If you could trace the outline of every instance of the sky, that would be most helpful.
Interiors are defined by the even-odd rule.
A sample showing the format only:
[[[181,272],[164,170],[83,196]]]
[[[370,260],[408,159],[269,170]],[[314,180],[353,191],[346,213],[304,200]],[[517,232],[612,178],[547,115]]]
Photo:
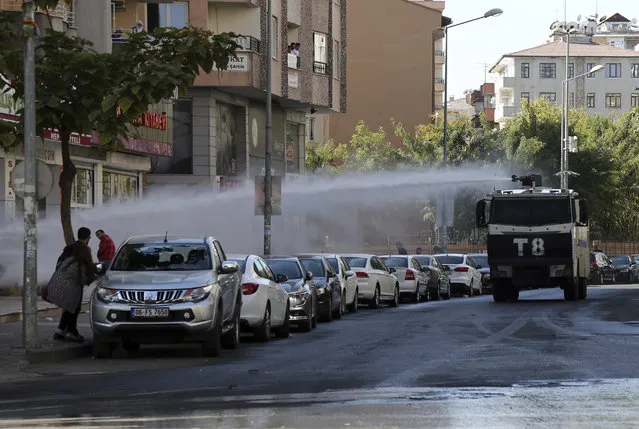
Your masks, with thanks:
[[[449,29],[448,63],[449,67],[448,84],[449,96],[462,97],[465,89],[478,89],[484,81],[485,65],[492,66],[499,60],[502,55],[543,44],[549,37],[550,32],[549,27],[557,19],[564,21],[564,1],[567,3],[567,13],[568,21],[575,21],[578,15],[587,16],[598,12],[600,16],[619,13],[629,19],[635,18],[639,19],[639,0],[455,0],[446,0],[444,15],[451,18],[454,22],[460,22],[480,16],[492,8],[501,8],[504,12],[501,16],[484,19]]]

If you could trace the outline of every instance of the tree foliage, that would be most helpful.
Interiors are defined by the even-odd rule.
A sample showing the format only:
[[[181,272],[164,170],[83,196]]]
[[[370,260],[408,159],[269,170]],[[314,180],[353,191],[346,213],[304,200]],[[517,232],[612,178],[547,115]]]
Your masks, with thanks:
[[[569,116],[569,134],[578,137],[578,153],[569,153],[569,170],[577,172],[580,176],[570,178],[570,186],[584,196],[588,202],[591,220],[591,233],[593,237],[620,240],[639,240],[639,108],[614,117],[592,115],[581,109],[571,109]],[[543,100],[537,100],[523,105],[519,115],[505,123],[502,129],[491,129],[484,120],[476,121],[481,125],[475,128],[470,118],[458,117],[449,120],[448,157],[450,167],[470,163],[477,165],[500,165],[510,170],[512,175],[533,171],[543,174],[545,186],[559,186],[559,178],[555,175],[560,169],[560,132],[561,115],[560,108]],[[399,146],[393,146],[384,129],[370,130],[362,121],[358,124],[350,144],[329,143],[332,148],[339,147],[341,160],[331,172],[380,170],[401,167],[437,168],[442,166],[443,122],[436,118],[433,123],[416,126],[414,130],[409,130],[401,123],[395,123],[393,131],[400,141]],[[474,220],[474,204],[479,195],[469,189],[461,192],[456,199],[455,229],[469,236]],[[317,145],[312,163],[318,165],[323,163],[324,146]],[[427,218],[431,220],[434,207],[428,202],[424,210]]]
[[[136,129],[130,124],[152,105],[172,96],[177,88],[184,90],[191,86],[201,70],[211,70],[214,64],[221,70],[226,69],[230,58],[234,57],[238,46],[232,33],[213,34],[209,31],[190,27],[182,29],[157,28],[153,33],[131,34],[129,39],[113,54],[99,53],[92,49],[91,43],[83,39],[48,29],[36,42],[36,132],[39,137],[45,129],[58,129],[62,141],[63,171],[60,178],[60,187],[62,191],[61,218],[66,243],[74,241],[70,209],[72,185],[76,171],[70,156],[69,139],[73,132],[88,134],[95,132],[99,133],[100,143],[116,149],[121,147],[123,140],[136,134]],[[20,24],[11,16],[0,14],[0,67],[15,100],[24,100],[24,63],[23,44],[20,38]],[[23,141],[23,112],[19,111],[20,123],[0,123],[0,143],[7,148]],[[40,6],[54,7],[57,3],[53,0],[39,1]]]

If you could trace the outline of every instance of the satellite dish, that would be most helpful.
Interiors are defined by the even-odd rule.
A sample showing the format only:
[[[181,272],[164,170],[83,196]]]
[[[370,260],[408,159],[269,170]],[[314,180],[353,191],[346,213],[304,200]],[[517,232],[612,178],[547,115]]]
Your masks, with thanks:
[[[600,24],[604,22],[608,17],[605,15],[604,15],[600,17],[598,23]]]
[[[569,31],[574,30],[572,29],[577,29],[579,28],[579,24],[576,22],[568,22],[566,25],[566,30]]]
[[[550,25],[549,29],[552,30],[556,30],[559,26],[561,24],[560,21],[555,21]]]
[[[47,197],[51,192],[53,190],[54,180],[53,174],[50,167],[42,161],[37,160],[36,169],[36,199],[40,200]],[[11,180],[10,182],[13,190],[17,197],[24,198],[25,193],[24,189],[25,183],[25,164],[23,160],[22,162],[17,163],[11,173]]]
[[[581,21],[582,17],[582,16],[580,13],[577,18],[577,21]]]
[[[638,21],[637,18],[633,18],[631,22],[632,25],[635,26],[636,26]]]

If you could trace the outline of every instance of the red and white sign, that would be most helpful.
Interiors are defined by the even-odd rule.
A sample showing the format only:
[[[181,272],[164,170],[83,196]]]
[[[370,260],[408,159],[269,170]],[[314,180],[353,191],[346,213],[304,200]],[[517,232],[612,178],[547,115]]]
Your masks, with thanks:
[[[166,142],[150,141],[152,140],[129,138],[131,139],[123,139],[122,143],[125,149],[129,151],[152,155],[159,156],[172,156],[172,145]]]
[[[88,135],[81,135],[77,133],[72,133],[69,142],[70,144],[86,146],[93,146],[93,141],[92,136]],[[43,132],[43,139],[50,140],[56,142],[62,142],[61,137],[57,129],[51,130],[46,128]]]
[[[135,125],[143,126],[148,128],[166,131],[168,126],[168,121],[166,113],[162,113],[148,112],[148,111],[141,115],[139,119],[134,120],[131,122]]]

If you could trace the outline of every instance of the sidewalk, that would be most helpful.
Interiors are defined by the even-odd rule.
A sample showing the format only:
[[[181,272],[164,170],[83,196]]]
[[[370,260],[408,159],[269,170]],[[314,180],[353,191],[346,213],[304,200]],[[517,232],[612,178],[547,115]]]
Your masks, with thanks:
[[[22,321],[22,296],[0,296],[0,324]],[[58,317],[62,312],[58,307],[45,301],[38,295],[37,304],[39,318],[48,317]],[[82,311],[87,311],[88,307],[88,303],[92,292],[93,292],[94,286],[84,288]]]

